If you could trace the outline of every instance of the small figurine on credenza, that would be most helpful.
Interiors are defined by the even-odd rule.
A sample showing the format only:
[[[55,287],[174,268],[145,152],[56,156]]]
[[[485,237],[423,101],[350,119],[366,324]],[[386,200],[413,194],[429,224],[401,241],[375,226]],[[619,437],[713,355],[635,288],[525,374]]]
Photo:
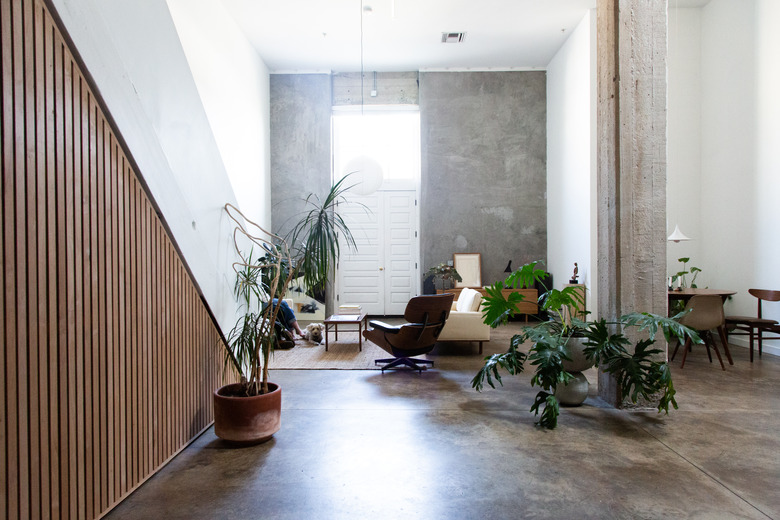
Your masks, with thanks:
[[[574,264],[574,268],[572,277],[569,282],[569,283],[574,284],[578,284],[578,265],[576,261]]]

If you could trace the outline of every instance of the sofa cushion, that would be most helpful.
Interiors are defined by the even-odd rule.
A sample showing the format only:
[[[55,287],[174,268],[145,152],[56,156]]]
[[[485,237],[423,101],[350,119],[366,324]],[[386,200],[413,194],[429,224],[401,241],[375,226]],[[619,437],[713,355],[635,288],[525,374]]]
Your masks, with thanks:
[[[481,294],[476,290],[468,288],[463,288],[458,298],[456,308],[457,312],[473,312],[478,310],[481,303]]]

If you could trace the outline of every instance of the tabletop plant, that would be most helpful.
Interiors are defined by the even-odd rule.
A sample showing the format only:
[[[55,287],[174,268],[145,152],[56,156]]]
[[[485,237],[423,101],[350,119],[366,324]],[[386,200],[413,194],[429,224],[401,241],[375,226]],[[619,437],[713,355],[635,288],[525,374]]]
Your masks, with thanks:
[[[454,266],[444,263],[431,267],[426,273],[426,279],[432,277],[433,277],[435,287],[443,289],[449,289],[456,282],[461,282],[462,278],[457,271]],[[445,280],[447,283],[447,287],[445,287]]]
[[[682,263],[682,269],[672,276],[670,282],[670,290],[677,285],[678,289],[681,290],[688,287],[686,276],[690,274],[692,277],[690,283],[690,288],[694,289],[698,288],[696,281],[697,276],[702,271],[699,267],[691,266],[689,270],[686,264],[690,261],[690,257],[683,257],[678,259],[678,262]],[[685,307],[685,300],[675,299],[670,302],[670,311],[673,315],[683,311]]]
[[[668,363],[656,360],[663,351],[652,347],[659,329],[667,339],[691,337],[694,342],[702,343],[696,332],[678,323],[679,315],[670,318],[650,313],[633,312],[622,316],[615,321],[600,320],[587,322],[571,316],[565,309],[578,307],[581,297],[574,286],[559,290],[546,288],[539,301],[541,308],[552,315],[553,319],[526,327],[512,338],[507,352],[486,357],[484,365],[472,380],[472,387],[481,392],[486,383],[495,389],[494,380],[502,384],[500,369],[514,376],[524,371],[526,360],[535,368],[530,384],[540,388],[529,411],[540,417],[537,424],[548,429],[556,428],[560,409],[555,393],[559,385],[566,385],[573,377],[563,366],[565,360],[571,361],[570,338],[580,335],[586,337],[584,355],[614,376],[623,396],[635,403],[640,399],[649,400],[658,399],[658,411],[668,413],[670,405],[676,409],[675,392]],[[523,300],[522,294],[510,293],[506,298],[500,289],[533,286],[535,281],[543,285],[544,271],[536,268],[537,262],[532,262],[510,274],[506,279],[486,288],[483,317],[485,323],[495,327],[505,323],[518,312],[517,304]],[[646,332],[647,338],[635,341],[632,353],[628,349],[633,343],[621,332],[612,332],[617,327],[623,328],[632,327]],[[527,340],[531,345],[527,354],[519,349]]]
[[[688,287],[686,276],[690,274],[692,278],[690,282],[690,288],[697,288],[696,279],[698,275],[702,271],[699,267],[691,266],[689,270],[686,263],[690,262],[690,257],[683,257],[678,259],[678,262],[683,263],[682,269],[674,275],[672,277],[672,284],[673,286],[678,279],[680,288],[684,288]]]

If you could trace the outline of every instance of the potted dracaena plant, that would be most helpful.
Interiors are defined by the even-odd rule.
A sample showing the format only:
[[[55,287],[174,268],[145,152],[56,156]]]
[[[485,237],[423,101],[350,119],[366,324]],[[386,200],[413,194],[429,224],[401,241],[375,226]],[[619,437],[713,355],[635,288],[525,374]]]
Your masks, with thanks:
[[[254,443],[266,441],[279,430],[281,422],[281,388],[268,380],[270,356],[281,340],[277,323],[281,305],[271,303],[282,300],[291,281],[298,276],[303,277],[309,287],[325,288],[328,277],[340,254],[338,235],[342,235],[349,247],[356,248],[354,239],[348,227],[335,210],[337,203],[345,201],[343,194],[349,188],[344,185],[345,177],[333,185],[323,200],[312,194],[306,200],[311,208],[294,228],[290,242],[265,230],[250,220],[231,204],[226,204],[224,209],[234,224],[233,241],[238,259],[233,265],[236,275],[234,292],[239,304],[239,315],[235,325],[226,337],[224,367],[241,377],[239,382],[226,385],[214,391],[215,434],[225,440],[240,443]],[[292,249],[287,243],[299,244]],[[262,255],[255,254],[255,249],[261,251]]]
[[[574,316],[566,310],[576,308],[582,303],[574,286],[560,290],[550,289],[540,297],[540,307],[552,314],[553,319],[526,328],[512,338],[507,352],[486,357],[484,365],[472,380],[472,387],[481,392],[486,383],[495,389],[494,380],[502,384],[500,369],[514,375],[523,372],[527,359],[535,369],[530,385],[540,387],[530,411],[539,417],[538,425],[551,429],[556,428],[559,415],[559,392],[576,378],[567,368],[567,363],[599,364],[603,370],[613,375],[623,396],[635,403],[641,399],[649,401],[657,400],[658,411],[668,413],[670,404],[676,409],[675,392],[668,363],[658,360],[663,351],[651,347],[660,329],[667,339],[690,337],[695,343],[702,343],[697,333],[679,323],[680,313],[672,318],[649,313],[632,312],[610,322],[604,319],[586,322]],[[506,279],[486,288],[483,320],[494,327],[503,324],[518,311],[517,304],[524,298],[515,292],[505,298],[500,290],[505,287],[527,287],[542,281],[546,273],[536,268],[537,262],[532,262],[510,274]],[[645,331],[647,338],[636,340],[630,353],[632,342],[621,332],[611,332],[616,327],[633,327],[640,332]],[[569,341],[578,336],[582,337],[580,353],[575,351],[576,343]],[[519,349],[526,342],[531,343],[527,354]]]

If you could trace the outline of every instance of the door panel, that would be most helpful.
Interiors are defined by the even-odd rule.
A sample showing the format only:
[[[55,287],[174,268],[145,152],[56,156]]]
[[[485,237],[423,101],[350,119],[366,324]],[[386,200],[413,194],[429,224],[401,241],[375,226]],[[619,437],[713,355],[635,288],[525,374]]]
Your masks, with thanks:
[[[348,204],[339,206],[339,212],[351,231],[357,247],[357,251],[350,250],[342,240],[337,277],[339,299],[336,304],[360,304],[366,312],[373,313],[383,309],[384,305],[382,298],[384,280],[381,274],[379,260],[381,253],[379,218],[381,212],[378,197],[350,197],[357,204]],[[348,272],[348,276],[341,275]]]
[[[349,201],[355,203],[340,206],[339,212],[350,227],[358,247],[358,252],[351,252],[343,245],[337,276],[338,304],[360,304],[367,313],[375,315],[402,315],[409,299],[419,293],[419,277],[417,272],[419,261],[419,242],[417,236],[417,219],[416,194],[414,190],[398,191],[380,191],[368,196],[349,195]]]
[[[417,288],[410,281],[414,279],[416,260],[411,254],[416,242],[414,235],[417,228],[416,223],[416,212],[414,192],[402,191],[400,192],[385,192],[386,218],[385,231],[385,240],[387,245],[385,253],[385,260],[387,267],[386,279],[385,302],[385,308],[386,314],[403,314],[407,302],[418,293]]]

